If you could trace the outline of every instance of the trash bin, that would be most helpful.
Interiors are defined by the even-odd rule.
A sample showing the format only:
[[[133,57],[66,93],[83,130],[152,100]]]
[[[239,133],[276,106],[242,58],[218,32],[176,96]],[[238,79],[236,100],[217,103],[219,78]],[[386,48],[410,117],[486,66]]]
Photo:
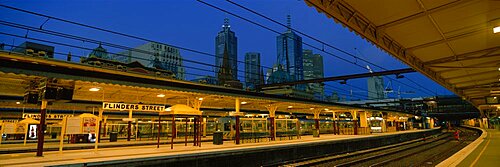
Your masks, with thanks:
[[[51,133],[51,139],[56,139],[57,137],[57,133]]]
[[[110,142],[116,142],[118,137],[118,133],[116,132],[111,132],[109,138],[110,136]]]
[[[223,143],[223,132],[217,131],[219,132],[214,132],[213,137],[213,144],[216,145],[222,145]]]
[[[319,130],[313,130],[313,137],[319,137]]]

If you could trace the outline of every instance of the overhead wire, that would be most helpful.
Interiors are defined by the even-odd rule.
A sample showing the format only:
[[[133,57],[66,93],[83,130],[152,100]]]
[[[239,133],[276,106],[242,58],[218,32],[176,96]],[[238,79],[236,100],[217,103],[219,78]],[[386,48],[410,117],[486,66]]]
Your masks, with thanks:
[[[234,13],[208,3],[201,0],[197,0],[197,1],[206,5],[213,8],[243,20],[253,24],[257,26],[273,32],[279,34],[281,33],[261,24],[241,16]],[[304,45],[311,47],[329,55],[344,61],[352,64],[361,68],[365,69],[365,67],[334,54],[326,51],[324,49],[317,47],[305,42],[301,41]],[[253,13],[265,18],[282,26],[284,26],[288,28],[287,26],[279,22],[261,14],[245,7],[244,8]],[[342,50],[342,54],[343,53],[344,53],[355,58],[355,59],[359,59],[380,68],[384,70],[388,70],[385,68],[367,61],[366,60],[347,52]],[[412,86],[386,76],[383,76],[391,80],[402,84],[409,87],[414,88],[412,89],[423,90]],[[426,92],[422,91],[422,92],[432,96],[434,92],[431,91],[424,87],[420,85],[417,86],[419,86],[430,92]],[[311,39],[316,40],[320,42],[320,43],[327,44],[327,43],[314,38]],[[227,1],[236,5],[237,3],[232,2],[228,0]],[[243,7],[244,6],[238,4],[237,6],[239,6]],[[342,49],[340,49],[336,47],[333,49],[337,49],[341,50]],[[296,39],[289,37],[287,37],[293,39],[291,40],[296,40]],[[300,34],[305,34],[305,33],[300,32]],[[307,37],[311,37],[310,36],[306,34],[307,36]],[[332,46],[330,45],[328,44],[328,46]]]

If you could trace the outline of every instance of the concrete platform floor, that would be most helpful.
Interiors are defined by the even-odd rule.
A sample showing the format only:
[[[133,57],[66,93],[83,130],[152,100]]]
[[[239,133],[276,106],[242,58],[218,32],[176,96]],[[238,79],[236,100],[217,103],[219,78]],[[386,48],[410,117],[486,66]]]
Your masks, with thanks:
[[[193,154],[221,151],[236,150],[240,149],[243,151],[248,149],[265,148],[271,148],[274,146],[289,145],[336,140],[343,140],[351,138],[363,138],[402,133],[408,133],[426,130],[412,130],[406,131],[366,135],[342,135],[322,134],[320,138],[314,138],[311,136],[302,136],[301,139],[288,140],[253,143],[246,143],[238,145],[234,144],[234,141],[225,141],[223,145],[213,145],[212,142],[206,142],[202,143],[201,147],[195,147],[192,143],[188,143],[188,147],[183,144],[174,144],[174,149],[171,149],[169,144],[160,145],[160,148],[156,148],[156,145],[107,148],[103,148],[96,150],[92,149],[76,150],[68,150],[61,153],[58,151],[52,151],[44,152],[44,157],[36,157],[34,153],[26,153],[6,154],[0,155],[0,166],[44,166],[83,163],[105,161],[123,160],[139,158],[144,158],[166,156],[178,157]],[[3,145],[0,147],[9,147],[4,145]]]
[[[480,167],[489,167],[500,166],[500,130],[496,129],[486,129],[487,133],[487,135],[483,142],[473,151],[459,164],[456,166],[463,167],[475,166]]]

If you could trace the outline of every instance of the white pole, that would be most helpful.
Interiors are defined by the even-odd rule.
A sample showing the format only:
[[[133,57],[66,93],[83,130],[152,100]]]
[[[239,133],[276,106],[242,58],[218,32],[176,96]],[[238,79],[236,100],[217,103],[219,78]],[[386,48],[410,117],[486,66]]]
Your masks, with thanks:
[[[59,153],[62,153],[63,149],[64,138],[66,129],[67,121],[67,117],[65,116],[64,115],[63,120],[61,133],[60,140],[59,149]]]

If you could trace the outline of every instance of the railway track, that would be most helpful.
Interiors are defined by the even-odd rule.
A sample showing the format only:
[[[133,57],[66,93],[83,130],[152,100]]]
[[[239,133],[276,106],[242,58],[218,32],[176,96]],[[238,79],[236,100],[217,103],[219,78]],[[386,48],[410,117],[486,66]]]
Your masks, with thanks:
[[[453,138],[453,133],[445,132],[438,135],[432,136],[426,139],[419,139],[382,147],[335,155],[328,155],[320,157],[308,158],[280,164],[275,164],[270,166],[284,166],[288,167],[293,166],[432,166],[445,159],[471,142],[479,136],[477,131],[461,128],[462,140],[458,141]]]

